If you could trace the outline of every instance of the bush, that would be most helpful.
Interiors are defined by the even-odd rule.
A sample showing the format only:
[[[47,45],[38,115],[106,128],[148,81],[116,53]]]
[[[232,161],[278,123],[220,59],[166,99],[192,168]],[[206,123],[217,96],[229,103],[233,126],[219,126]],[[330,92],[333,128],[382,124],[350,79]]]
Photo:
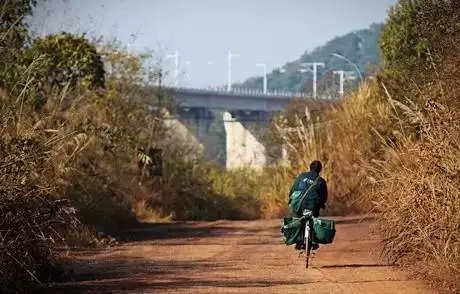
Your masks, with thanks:
[[[373,200],[380,214],[379,221],[380,230],[383,236],[383,253],[392,262],[408,266],[415,271],[438,281],[448,282],[457,292],[460,288],[460,221],[458,217],[460,210],[460,127],[457,123],[460,117],[458,109],[453,109],[437,104],[428,106],[425,110],[428,114],[424,122],[423,139],[414,142],[410,140],[390,148],[390,154],[386,162],[381,162],[374,167],[373,172],[374,187]]]
[[[71,134],[65,134],[60,130],[48,129],[49,125],[46,118],[38,122],[22,114],[19,107],[9,104],[10,99],[2,95],[0,102],[0,178],[0,247],[0,289],[2,293],[30,292],[33,286],[47,282],[53,275],[56,253],[56,247],[64,243],[68,232],[77,231],[79,224],[72,206],[64,199],[59,198],[64,186],[65,179],[69,176],[69,169],[72,165],[72,159],[60,148]],[[77,146],[73,145],[70,138],[68,149],[75,153],[79,151]],[[26,114],[30,105],[19,103]]]
[[[84,36],[76,36],[65,32],[60,34],[50,35],[33,40],[32,44],[24,51],[24,64],[28,65],[40,58],[40,66],[32,72],[31,78],[34,78],[35,83],[38,83],[40,88],[57,86],[62,88],[65,86],[76,87],[78,83],[90,88],[95,88],[104,87],[105,81],[105,77],[104,66],[100,55],[97,51],[94,45],[89,42]]]
[[[254,193],[259,184],[257,175],[245,170],[228,173],[201,161],[194,148],[185,140],[177,141],[160,110],[154,114],[148,106],[163,110],[171,107],[164,89],[149,87],[154,82],[161,84],[162,71],[143,67],[149,54],[126,54],[114,44],[106,44],[97,51],[98,46],[85,38],[66,33],[50,36],[26,42],[27,25],[21,24],[11,35],[4,35],[5,29],[2,22],[0,40],[11,55],[1,54],[0,59],[0,107],[0,228],[0,280],[2,293],[32,292],[36,286],[53,280],[58,258],[57,245],[101,243],[93,240],[97,231],[115,232],[126,225],[132,225],[139,214],[182,219],[255,218],[260,216],[260,201]],[[145,172],[146,163],[151,159],[143,151],[152,148],[164,149],[164,183]],[[33,1],[10,1],[0,8],[13,13],[19,19],[33,8]],[[102,57],[106,60],[107,73],[102,67]],[[5,13],[0,13],[3,21]]]
[[[442,1],[422,0],[400,0],[395,6],[390,9],[387,21],[383,29],[380,44],[384,68],[379,76],[379,80],[385,83],[391,95],[400,102],[407,103],[407,97],[412,102],[423,104],[426,96],[420,95],[420,87],[431,87],[439,81],[439,75],[448,68],[458,75],[459,69],[453,66],[451,58],[453,54],[457,54],[458,45],[457,41],[460,37],[460,2],[451,0]],[[433,95],[430,99],[439,98]]]
[[[254,219],[261,216],[261,206],[257,191],[259,177],[249,170],[224,171],[210,164],[198,161],[186,161],[175,159],[167,159],[165,163],[165,174],[163,183],[158,189],[158,193],[153,193],[150,199],[152,207],[157,207],[157,214],[161,218],[168,217],[172,219],[181,220]],[[158,183],[152,183],[153,187],[159,187]]]
[[[460,290],[459,227],[458,212],[460,208],[459,190],[460,162],[460,130],[458,125],[460,110],[458,95],[460,72],[455,66],[460,60],[460,47],[457,41],[460,36],[459,29],[460,9],[458,1],[400,0],[391,12],[382,37],[382,50],[385,62],[383,72],[378,79],[382,86],[382,98],[388,100],[393,112],[392,121],[397,135],[388,143],[385,162],[377,162],[369,168],[373,176],[369,179],[374,182],[373,193],[369,195],[380,215],[378,219],[381,234],[384,238],[383,254],[392,262],[410,267],[413,271],[424,275],[433,280],[450,285],[454,292]]]

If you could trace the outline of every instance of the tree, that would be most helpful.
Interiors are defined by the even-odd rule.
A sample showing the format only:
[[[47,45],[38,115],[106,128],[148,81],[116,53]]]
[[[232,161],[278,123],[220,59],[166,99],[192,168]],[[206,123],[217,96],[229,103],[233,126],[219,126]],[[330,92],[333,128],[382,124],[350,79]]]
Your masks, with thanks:
[[[50,35],[43,38],[37,38],[26,52],[26,58],[28,64],[32,63],[35,59],[39,59],[38,66],[34,72],[34,76],[39,84],[39,86],[49,86],[53,87],[57,86],[62,87],[68,83],[74,88],[78,83],[89,88],[97,88],[104,87],[105,77],[104,64],[94,45],[90,44],[88,40],[83,36],[78,36],[63,32],[65,33]]]
[[[420,78],[429,79],[432,75],[432,64],[439,62],[447,56],[451,54],[451,50],[455,44],[460,38],[460,2],[453,0],[434,1],[430,0],[399,0],[397,4],[390,9],[387,23],[384,26],[380,42],[380,46],[382,54],[385,73],[388,75],[401,76],[413,73],[421,74]]]
[[[0,88],[9,88],[10,81],[14,79],[15,73],[14,67],[18,62],[21,55],[21,51],[28,37],[28,27],[24,19],[27,15],[31,15],[36,2],[35,0],[14,0],[12,1],[3,1],[0,5]]]

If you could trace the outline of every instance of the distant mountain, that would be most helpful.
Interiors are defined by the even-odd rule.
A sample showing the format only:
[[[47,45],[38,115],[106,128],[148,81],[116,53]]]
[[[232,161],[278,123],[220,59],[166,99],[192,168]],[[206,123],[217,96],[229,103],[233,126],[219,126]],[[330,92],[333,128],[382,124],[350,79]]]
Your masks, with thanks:
[[[333,53],[337,53],[345,57],[358,66],[361,73],[364,76],[368,75],[374,68],[380,66],[379,41],[382,28],[382,24],[374,23],[369,28],[351,32],[342,36],[336,37],[328,42],[324,45],[316,48],[310,52],[306,51],[299,59],[288,63],[283,66],[284,72],[282,72],[278,69],[268,74],[267,78],[269,90],[278,90],[301,91],[311,92],[313,76],[311,72],[299,72],[299,68],[305,68],[300,64],[310,62],[325,62],[325,68],[318,67],[318,79],[317,88],[318,94],[330,91],[337,94],[338,90],[339,78],[331,72],[337,70],[354,71],[354,75],[357,76],[355,67],[348,62],[332,55]],[[262,89],[263,85],[262,76],[250,78],[242,83],[233,85],[236,87]],[[352,86],[357,83],[349,82],[345,87]]]

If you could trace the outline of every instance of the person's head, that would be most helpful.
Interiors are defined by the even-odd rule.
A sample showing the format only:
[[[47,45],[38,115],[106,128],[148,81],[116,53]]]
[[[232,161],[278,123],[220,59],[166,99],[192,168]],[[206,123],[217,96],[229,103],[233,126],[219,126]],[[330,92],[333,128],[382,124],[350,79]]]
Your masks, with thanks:
[[[311,162],[310,167],[310,171],[311,171],[315,172],[319,174],[321,172],[322,168],[322,164],[319,160],[315,160]]]

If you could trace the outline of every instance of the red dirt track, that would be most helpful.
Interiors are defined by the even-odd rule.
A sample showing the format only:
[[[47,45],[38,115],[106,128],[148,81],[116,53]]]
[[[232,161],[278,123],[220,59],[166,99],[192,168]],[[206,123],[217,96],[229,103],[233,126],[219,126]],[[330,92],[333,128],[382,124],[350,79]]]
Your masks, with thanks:
[[[283,244],[279,230],[281,220],[193,222],[164,224],[146,224],[125,234],[126,240],[119,246],[106,250],[78,253],[74,276],[75,282],[61,284],[55,287],[56,293],[256,293],[376,293],[409,293],[420,294],[436,292],[421,281],[413,280],[397,268],[387,265],[378,259],[378,240],[372,236],[373,221],[356,218],[338,218],[336,239],[333,244],[321,246],[310,268],[305,270],[303,255],[300,259],[292,246],[288,247]]]

